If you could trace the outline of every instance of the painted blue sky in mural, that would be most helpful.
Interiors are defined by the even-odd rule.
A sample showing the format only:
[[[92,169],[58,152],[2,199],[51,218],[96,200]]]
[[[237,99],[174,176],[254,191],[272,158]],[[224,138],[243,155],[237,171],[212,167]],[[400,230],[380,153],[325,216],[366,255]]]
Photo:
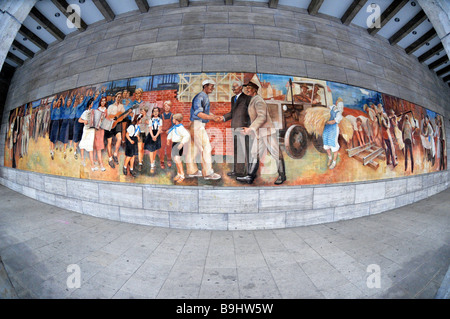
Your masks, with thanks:
[[[137,88],[141,88],[145,91],[147,91],[150,89],[151,79],[153,77],[149,76],[146,76],[148,77],[142,77],[134,78],[130,79],[129,84],[130,86],[134,86]]]
[[[151,83],[151,76],[147,76],[145,77],[141,77],[126,79],[113,81],[111,87],[111,89],[120,88],[130,87],[141,88],[145,91],[148,91]]]
[[[435,119],[436,117],[436,113],[433,111],[426,109],[426,112],[429,118],[431,119]]]
[[[261,83],[262,82],[269,82],[274,87],[276,87],[276,89],[281,90],[283,94],[287,94],[287,84],[292,77],[288,76],[277,75],[265,74],[258,73],[257,75]]]
[[[132,90],[137,88],[141,88],[145,91],[151,91],[157,89],[172,89],[178,87],[179,79],[179,74],[169,74],[167,75],[162,75],[150,76],[118,80],[100,85],[99,87],[103,86],[107,86],[107,88],[112,90],[126,87]]]
[[[351,86],[346,84],[331,82],[327,82],[327,84],[331,90],[333,99],[335,102],[340,96],[344,101],[344,105],[345,107],[359,110],[363,111],[364,104],[374,103],[376,106],[379,102],[383,104],[381,94],[377,92],[362,88]]]
[[[37,101],[32,102],[32,107],[35,108],[39,106],[40,106],[41,102],[41,100],[37,100]]]
[[[381,94],[377,92],[363,88],[355,87],[346,84],[331,82],[326,82],[332,93],[333,104],[339,97],[343,98],[345,107],[363,111],[364,104],[375,103],[373,104],[383,103]],[[282,90],[283,94],[287,94],[287,83],[291,77],[287,76],[257,73],[258,77],[261,82],[265,81],[270,83],[279,90]]]

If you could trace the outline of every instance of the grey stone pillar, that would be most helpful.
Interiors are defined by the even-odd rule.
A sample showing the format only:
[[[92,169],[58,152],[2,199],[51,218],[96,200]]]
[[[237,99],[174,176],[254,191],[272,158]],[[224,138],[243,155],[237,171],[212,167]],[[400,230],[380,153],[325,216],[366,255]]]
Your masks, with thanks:
[[[5,60],[6,56],[13,41],[16,36],[19,29],[33,7],[38,0],[24,0],[20,1],[14,0],[2,0],[0,4],[0,69],[1,69]]]
[[[447,0],[418,0],[420,5],[428,17],[433,26],[437,33],[441,41],[448,56],[450,57],[450,2]]]

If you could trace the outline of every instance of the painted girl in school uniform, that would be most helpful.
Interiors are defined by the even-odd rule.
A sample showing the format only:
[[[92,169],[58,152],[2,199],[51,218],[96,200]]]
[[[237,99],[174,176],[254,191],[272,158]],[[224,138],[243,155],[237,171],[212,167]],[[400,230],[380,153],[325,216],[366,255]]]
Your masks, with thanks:
[[[138,155],[138,137],[140,133],[140,128],[139,124],[141,123],[142,115],[139,114],[135,116],[133,120],[129,125],[126,130],[125,137],[126,137],[125,148],[125,159],[123,169],[123,174],[127,176],[128,170],[128,165],[130,165],[130,174],[134,177],[136,177],[136,173],[134,169],[135,156]]]
[[[151,168],[150,173],[154,174],[155,170],[155,161],[157,152],[161,147],[161,139],[160,135],[162,130],[162,120],[159,114],[159,108],[155,107],[152,111],[152,113],[149,125],[149,133],[147,136],[145,143],[144,148],[150,152],[150,156]]]

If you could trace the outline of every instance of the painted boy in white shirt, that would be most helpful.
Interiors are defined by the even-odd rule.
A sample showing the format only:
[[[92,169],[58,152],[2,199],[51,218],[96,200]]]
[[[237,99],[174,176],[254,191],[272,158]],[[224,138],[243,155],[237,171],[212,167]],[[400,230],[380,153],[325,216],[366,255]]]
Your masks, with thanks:
[[[190,134],[184,127],[181,123],[183,119],[182,114],[178,113],[173,115],[173,119],[172,120],[174,125],[169,129],[167,139],[167,147],[172,143],[172,159],[175,163],[177,168],[177,174],[173,181],[180,183],[185,179],[183,164],[181,160],[183,153],[184,146],[189,147],[190,139]]]

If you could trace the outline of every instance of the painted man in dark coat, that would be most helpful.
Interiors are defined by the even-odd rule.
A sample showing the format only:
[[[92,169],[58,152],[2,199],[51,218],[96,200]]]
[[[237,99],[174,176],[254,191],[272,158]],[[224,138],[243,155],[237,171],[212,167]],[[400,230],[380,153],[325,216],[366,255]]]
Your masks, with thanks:
[[[232,171],[227,173],[228,176],[246,176],[246,168],[248,164],[246,161],[249,147],[248,136],[246,141],[246,137],[242,132],[242,128],[250,126],[250,120],[248,112],[248,107],[251,97],[242,92],[243,86],[241,82],[237,81],[232,84],[232,88],[234,95],[231,99],[231,111],[223,115],[222,120],[225,122],[231,120],[231,126],[233,133],[234,157],[233,167]]]

